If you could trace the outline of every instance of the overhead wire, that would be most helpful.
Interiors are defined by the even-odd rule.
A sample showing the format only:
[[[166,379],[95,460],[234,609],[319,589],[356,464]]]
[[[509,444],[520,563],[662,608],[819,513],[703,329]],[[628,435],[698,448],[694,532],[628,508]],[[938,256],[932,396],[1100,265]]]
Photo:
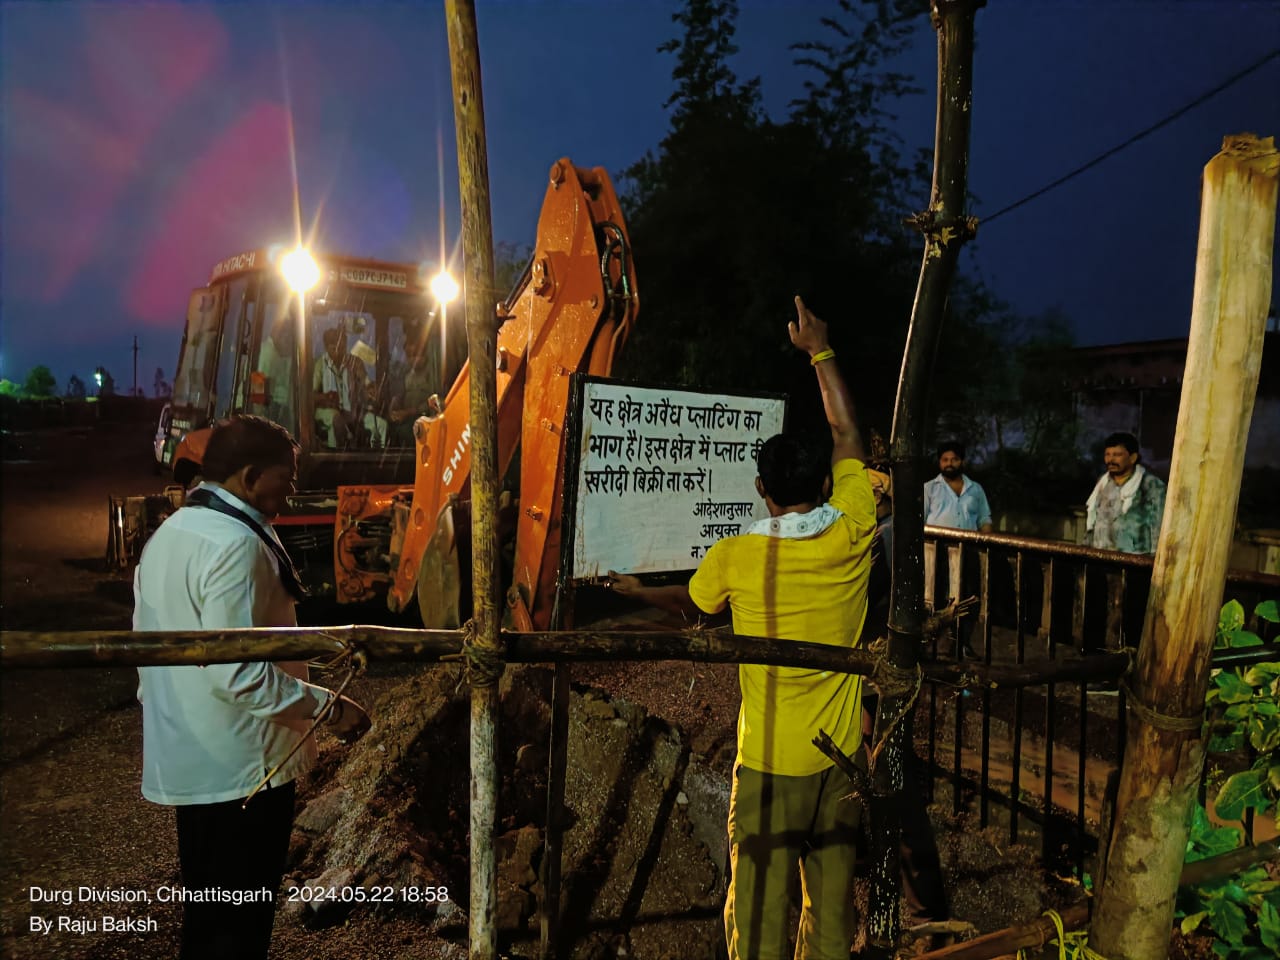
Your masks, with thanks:
[[[1167,125],[1201,104],[1215,96],[1280,56],[1280,48],[1275,48],[1257,61],[1239,71],[1169,114],[1113,147],[1039,189],[985,217],[980,218],[982,224],[987,225],[997,218],[1022,206],[1069,181],[1145,137]]]

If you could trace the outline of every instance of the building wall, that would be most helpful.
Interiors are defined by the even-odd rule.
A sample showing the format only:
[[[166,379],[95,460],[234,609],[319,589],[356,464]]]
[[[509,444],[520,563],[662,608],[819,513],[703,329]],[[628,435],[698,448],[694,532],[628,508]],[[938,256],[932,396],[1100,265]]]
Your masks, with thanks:
[[[1113,431],[1132,431],[1140,440],[1144,462],[1161,474],[1167,476],[1175,435],[1187,346],[1186,339],[1080,348],[1074,352],[1066,385],[1071,392],[1080,427],[1077,446],[1082,457],[1098,461],[1103,439]],[[1280,468],[1280,333],[1267,333],[1264,344],[1264,355],[1246,451],[1245,468]]]

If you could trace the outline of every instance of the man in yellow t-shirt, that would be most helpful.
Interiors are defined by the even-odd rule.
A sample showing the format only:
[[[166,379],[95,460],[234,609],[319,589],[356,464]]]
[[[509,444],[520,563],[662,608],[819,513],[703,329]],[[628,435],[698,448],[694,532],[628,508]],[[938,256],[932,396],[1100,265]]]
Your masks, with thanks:
[[[848,781],[811,742],[821,728],[847,756],[858,756],[861,737],[861,677],[818,670],[745,664],[740,667],[741,706],[738,723],[738,748],[728,822],[732,878],[724,912],[729,960],[780,960],[789,953],[790,936],[797,934],[795,956],[804,960],[847,960],[854,935],[853,877],[861,806],[848,796]],[[610,572],[615,591],[674,611],[711,614],[730,607],[735,633],[854,647],[865,620],[876,511],[850,395],[829,347],[826,326],[796,298],[797,320],[788,325],[793,344],[808,353],[816,372],[833,440],[830,463],[809,444],[789,435],[774,436],[759,450],[756,488],[767,504],[770,517],[752,525],[745,534],[721,540],[710,548],[688,585],[645,587],[636,577]],[[801,880],[802,910],[798,932],[785,924],[796,879]]]

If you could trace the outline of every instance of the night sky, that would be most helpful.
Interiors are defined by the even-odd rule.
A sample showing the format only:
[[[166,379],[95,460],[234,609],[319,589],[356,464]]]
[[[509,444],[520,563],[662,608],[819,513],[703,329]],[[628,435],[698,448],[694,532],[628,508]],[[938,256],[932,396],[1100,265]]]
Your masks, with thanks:
[[[3,85],[0,375],[21,381],[35,363],[50,365],[60,384],[105,364],[122,392],[132,385],[132,341],[139,339],[138,381],[149,393],[157,366],[173,376],[188,290],[203,284],[219,258],[294,236],[292,122],[303,230],[314,228],[317,248],[434,265],[440,260],[440,185],[443,180],[446,243],[454,246],[460,226],[443,3],[237,4],[46,3],[0,2],[0,81]],[[993,0],[978,13],[970,182],[979,218],[999,210],[1126,139],[1280,47],[1280,2]],[[1280,56],[1234,85],[1070,183],[981,228],[966,262],[1024,313],[1061,308],[1083,344],[1176,337],[1188,330],[1198,216],[1200,170],[1230,132],[1280,135]],[[488,2],[478,2],[495,239],[530,244],[549,164],[565,154],[581,165],[604,165],[614,176],[657,144],[666,130],[672,59],[655,48],[676,34],[670,1]],[[735,66],[740,80],[759,75],[769,114],[781,119],[808,74],[792,64],[791,43],[821,37],[818,21],[835,3],[742,1]],[[908,147],[932,145],[936,51],[933,31],[922,16],[915,40],[900,64],[927,92],[898,104],[898,129]],[[904,216],[928,202],[922,197],[902,197]],[[843,305],[816,305],[830,316]]]

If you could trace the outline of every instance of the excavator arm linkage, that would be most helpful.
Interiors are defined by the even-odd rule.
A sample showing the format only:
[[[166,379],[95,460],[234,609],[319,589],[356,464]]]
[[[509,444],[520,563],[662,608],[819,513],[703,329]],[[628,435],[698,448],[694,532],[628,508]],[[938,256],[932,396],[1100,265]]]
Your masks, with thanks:
[[[615,357],[629,335],[639,306],[629,240],[614,189],[604,168],[581,169],[564,158],[553,165],[540,216],[534,255],[523,282],[503,309],[497,340],[498,469],[505,476],[518,445],[521,449],[519,495],[511,602],[518,627],[547,629],[558,577],[564,485],[565,435],[572,373],[609,376]],[[470,573],[458,568],[453,506],[468,499],[471,462],[469,361],[451,388],[439,415],[421,418],[415,423],[416,469],[412,495],[400,492],[400,517],[392,523],[388,603],[392,610],[404,610],[416,595],[427,627],[453,626],[461,616],[456,599],[459,581]],[[385,503],[387,488],[357,490],[340,487],[338,525],[355,514],[358,501]],[[340,528],[334,543],[339,595],[344,596],[343,534]]]

